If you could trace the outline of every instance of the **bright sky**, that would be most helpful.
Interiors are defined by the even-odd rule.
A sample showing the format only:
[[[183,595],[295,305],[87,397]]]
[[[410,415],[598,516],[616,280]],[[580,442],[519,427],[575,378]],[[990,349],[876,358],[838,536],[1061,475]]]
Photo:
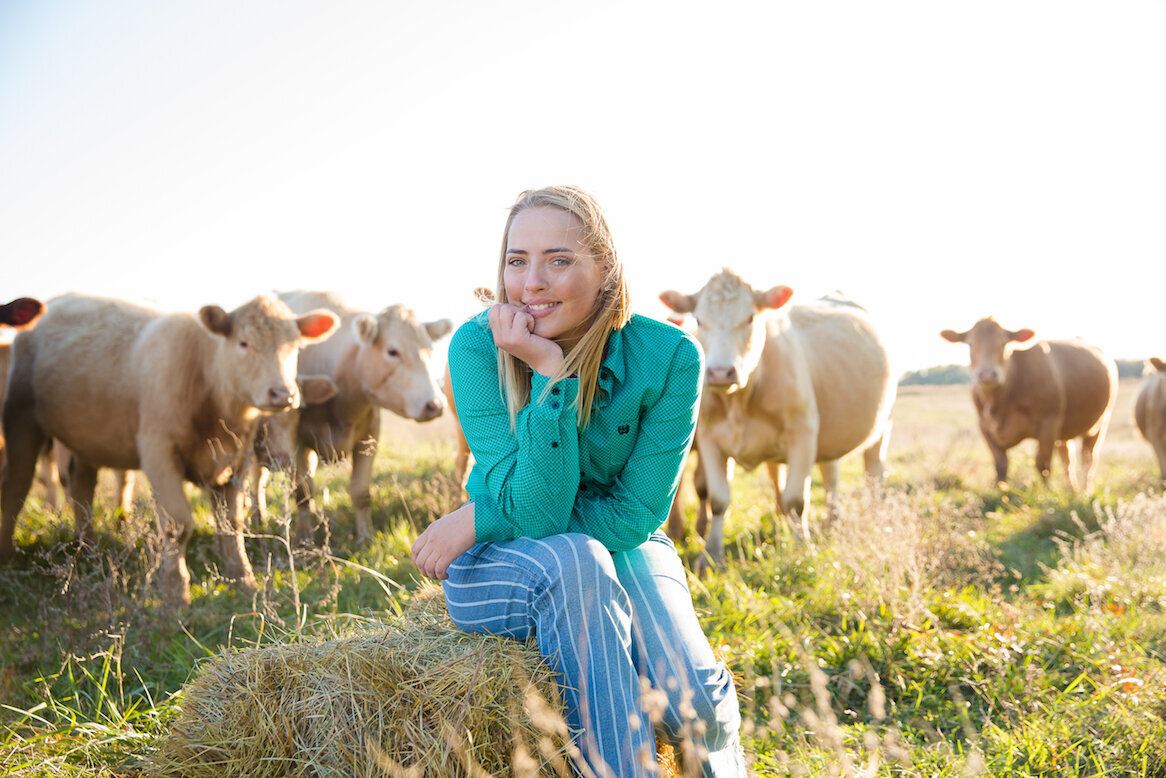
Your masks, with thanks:
[[[211,302],[230,308],[267,289],[332,288],[366,310],[404,301],[425,318],[464,318],[476,310],[471,288],[493,284],[506,209],[520,190],[555,183],[582,185],[605,205],[640,311],[661,317],[660,290],[694,291],[725,265],[760,289],[781,283],[795,288],[794,303],[840,288],[873,312],[902,370],[967,361],[966,349],[940,340],[941,328],[965,329],[989,313],[1011,328],[1032,327],[1042,337],[1084,337],[1123,359],[1166,354],[1161,302],[1166,243],[1166,1],[1078,2],[1071,0],[709,2],[407,0],[312,2],[296,0],[0,0],[0,298],[82,291],[191,310]]]

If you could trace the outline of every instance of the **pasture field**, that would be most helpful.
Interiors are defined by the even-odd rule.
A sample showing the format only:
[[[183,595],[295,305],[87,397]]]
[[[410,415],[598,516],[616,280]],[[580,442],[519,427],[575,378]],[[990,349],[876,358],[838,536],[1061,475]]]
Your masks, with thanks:
[[[743,738],[754,775],[1081,776],[1166,774],[1166,504],[1150,448],[1133,425],[1131,411],[1137,380],[1125,380],[1093,488],[1086,494],[1067,495],[1059,460],[1049,489],[1036,478],[1029,444],[1013,450],[1010,487],[997,490],[987,449],[979,438],[967,386],[904,388],[896,404],[886,497],[877,502],[862,490],[860,457],[844,460],[842,513],[826,521],[818,482],[814,484],[816,541],[800,544],[774,513],[774,495],[762,469],[735,475],[725,568],[689,583],[706,633],[736,674],[745,723]],[[183,613],[160,610],[152,578],[151,510],[145,499],[126,521],[98,513],[98,552],[81,554],[71,545],[72,520],[45,511],[35,490],[16,531],[17,559],[0,573],[0,774],[20,776],[125,776],[141,774],[145,760],[183,704],[182,691],[199,662],[227,650],[338,635],[399,613],[421,586],[407,550],[420,527],[458,503],[452,479],[453,437],[448,417],[423,426],[388,417],[374,476],[375,543],[355,548],[345,464],[321,470],[332,534],[328,551],[289,553],[278,520],[247,540],[261,591],[242,597],[217,578],[206,504],[192,491],[201,519],[191,546],[193,607]],[[271,513],[287,517],[287,480],[276,476],[270,495]],[[700,552],[700,540],[692,537],[679,548],[690,562]],[[684,493],[690,518],[696,503],[687,482]],[[98,500],[109,506],[113,494],[105,485]]]

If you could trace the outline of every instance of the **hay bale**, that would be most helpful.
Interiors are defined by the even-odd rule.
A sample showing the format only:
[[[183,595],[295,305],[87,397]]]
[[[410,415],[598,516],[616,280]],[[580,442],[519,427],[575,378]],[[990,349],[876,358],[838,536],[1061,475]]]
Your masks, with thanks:
[[[430,587],[404,615],[381,626],[345,638],[226,652],[205,663],[186,687],[181,712],[151,758],[147,774],[160,778],[326,776],[501,776],[567,775],[568,744],[556,684],[534,645],[462,632],[448,619],[439,587]]]

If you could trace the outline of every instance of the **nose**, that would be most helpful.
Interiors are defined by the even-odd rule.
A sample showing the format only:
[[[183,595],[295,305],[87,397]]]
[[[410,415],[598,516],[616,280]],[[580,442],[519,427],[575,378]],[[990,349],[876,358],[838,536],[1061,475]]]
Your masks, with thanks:
[[[291,390],[285,386],[270,388],[268,392],[268,405],[272,408],[289,408],[294,407],[293,402],[294,396]]]
[[[436,400],[430,400],[423,407],[420,419],[424,421],[434,419],[442,415],[443,411],[443,404]]]
[[[975,377],[978,382],[985,385],[994,385],[999,383],[998,373],[996,369],[992,367],[982,367],[977,370]]]
[[[737,369],[732,366],[725,367],[721,366],[709,366],[706,368],[705,381],[711,386],[730,386],[738,382]]]
[[[538,262],[532,262],[528,267],[524,283],[524,288],[528,290],[540,290],[546,287],[545,275],[544,271]]]

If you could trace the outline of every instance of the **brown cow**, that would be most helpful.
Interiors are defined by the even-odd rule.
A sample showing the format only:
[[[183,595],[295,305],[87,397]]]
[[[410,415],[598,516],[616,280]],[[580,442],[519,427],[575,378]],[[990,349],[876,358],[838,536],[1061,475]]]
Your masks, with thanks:
[[[329,336],[336,327],[336,316],[325,310],[297,316],[278,300],[263,295],[230,312],[208,304],[196,314],[169,314],[117,300],[67,294],[50,302],[37,327],[19,334],[13,344],[13,362],[2,419],[10,455],[0,495],[0,560],[12,557],[14,526],[28,491],[37,455],[49,438],[58,438],[76,454],[71,486],[79,537],[85,541],[98,468],[141,469],[148,478],[156,501],[163,547],[159,573],[164,600],[171,604],[190,604],[190,594],[185,549],[193,528],[193,517],[183,489],[184,478],[210,491],[216,521],[216,545],[226,576],[248,591],[257,585],[243,546],[241,468],[263,413],[287,411],[300,405],[295,376],[300,345]]]
[[[946,341],[969,345],[973,401],[978,415],[981,432],[994,459],[997,484],[1006,484],[1008,465],[1007,451],[1029,437],[1037,440],[1036,465],[1042,479],[1048,482],[1054,448],[1065,464],[1067,482],[1073,491],[1079,485],[1068,441],[1080,438],[1082,487],[1087,489],[1096,463],[1095,450],[1104,438],[1116,396],[1117,372],[1115,361],[1095,347],[1073,340],[1038,341],[1026,348],[1017,347],[1035,337],[1032,329],[1009,331],[988,316],[963,333],[945,329],[940,334]]]
[[[1135,418],[1138,428],[1153,448],[1158,460],[1161,481],[1166,485],[1166,362],[1158,358],[1151,358],[1150,365],[1154,369],[1143,378],[1137,397],[1135,407]]]
[[[794,525],[807,539],[811,468],[817,462],[832,511],[837,503],[839,459],[852,451],[862,450],[867,474],[873,484],[881,483],[896,387],[886,350],[862,308],[843,299],[824,299],[811,304],[792,306],[787,315],[766,315],[788,303],[793,291],[783,285],[757,292],[736,275],[725,269],[692,296],[669,290],[659,296],[676,313],[694,313],[706,363],[705,382],[696,434],[696,448],[707,485],[711,517],[706,545],[707,561],[702,558],[700,568],[723,562],[723,520],[730,498],[730,458],[749,470],[765,462],[775,483],[785,483],[778,491],[777,511],[800,521]],[[787,471],[783,482],[778,465]]]
[[[304,347],[299,359],[302,372],[330,376],[339,388],[336,396],[321,404],[303,408],[300,413],[295,469],[297,511],[296,534],[298,542],[310,542],[314,534],[313,478],[317,461],[335,462],[350,456],[352,463],[349,491],[354,509],[357,541],[364,542],[373,536],[370,489],[372,468],[379,440],[382,408],[417,421],[429,421],[442,415],[444,402],[429,365],[433,342],[448,333],[452,326],[448,318],[422,324],[410,309],[396,304],[374,314],[347,307],[334,293],[296,290],[279,295],[295,311],[323,307],[336,313],[342,325],[329,341]]]

